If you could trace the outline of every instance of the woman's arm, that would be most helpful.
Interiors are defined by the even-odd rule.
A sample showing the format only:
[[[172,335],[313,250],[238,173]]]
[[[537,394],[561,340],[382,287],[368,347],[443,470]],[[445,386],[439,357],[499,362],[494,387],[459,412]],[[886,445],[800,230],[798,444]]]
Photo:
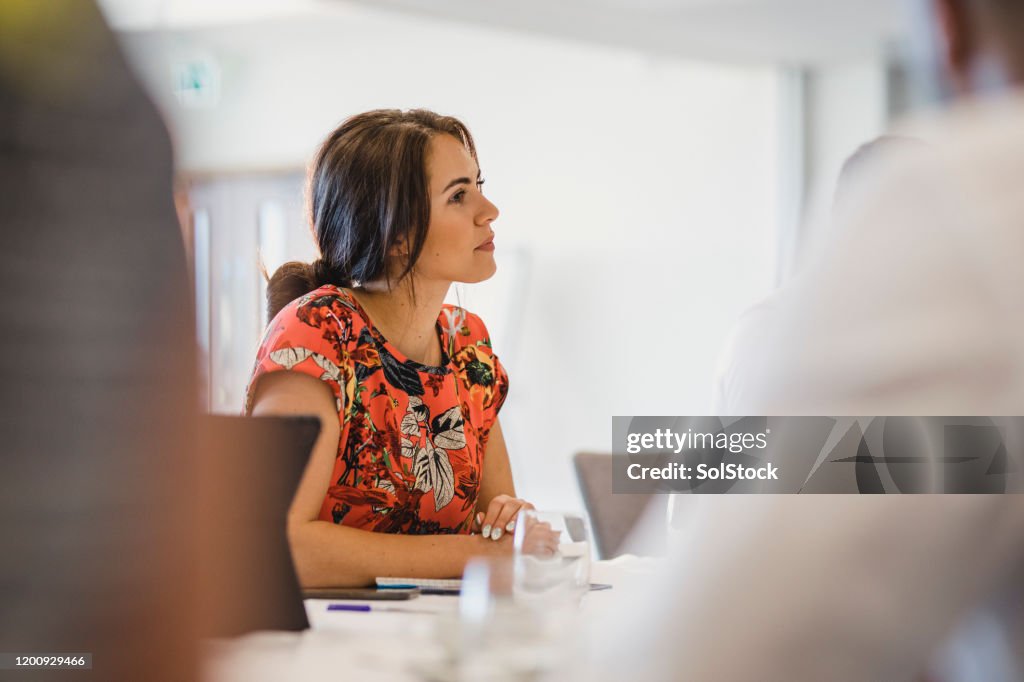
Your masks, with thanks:
[[[515,530],[515,517],[521,509],[534,509],[533,505],[516,497],[509,457],[499,422],[496,419],[490,432],[484,457],[477,508],[476,521],[483,537],[498,540]]]
[[[478,502],[478,509],[485,510],[492,499],[499,494],[505,494],[515,498],[515,491],[508,453],[499,421],[495,420],[489,435],[483,463]]]
[[[346,527],[318,519],[319,513],[330,482],[337,453],[340,430],[334,397],[327,385],[309,376],[288,372],[277,372],[263,377],[258,384],[252,412],[254,416],[281,415],[314,415],[320,418],[321,430],[289,511],[288,535],[300,584],[304,587],[343,586],[359,586],[371,584],[376,576],[404,576],[430,578],[451,578],[460,576],[468,559],[476,554],[511,554],[511,538],[494,542],[477,535],[393,535]]]

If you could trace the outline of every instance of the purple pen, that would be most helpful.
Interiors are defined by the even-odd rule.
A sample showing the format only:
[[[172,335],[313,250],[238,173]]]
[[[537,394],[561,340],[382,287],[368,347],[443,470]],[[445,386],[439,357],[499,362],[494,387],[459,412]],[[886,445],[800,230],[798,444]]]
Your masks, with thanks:
[[[363,604],[347,604],[333,603],[328,605],[327,610],[330,611],[342,611],[365,612],[371,612],[371,606]]]

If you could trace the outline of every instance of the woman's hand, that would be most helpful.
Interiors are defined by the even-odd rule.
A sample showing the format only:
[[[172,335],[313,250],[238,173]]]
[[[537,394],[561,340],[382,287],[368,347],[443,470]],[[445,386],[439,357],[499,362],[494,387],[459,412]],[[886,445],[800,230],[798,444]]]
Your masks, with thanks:
[[[553,530],[549,523],[540,521],[532,517],[522,520],[525,524],[521,549],[523,554],[545,557],[550,557],[556,554],[559,548],[559,540],[561,533]]]
[[[524,500],[500,493],[494,497],[489,504],[486,512],[478,512],[475,519],[476,525],[485,539],[498,540],[506,533],[514,533],[516,522],[516,516],[522,509],[535,509],[532,504]]]
[[[540,521],[532,517],[528,517],[516,522],[523,523],[521,551],[525,554],[543,557],[550,557],[556,554],[559,548],[560,532],[553,530],[549,523]],[[480,544],[480,554],[500,556],[506,556],[513,553],[513,538],[510,532],[500,533],[496,542],[490,537],[478,536]]]

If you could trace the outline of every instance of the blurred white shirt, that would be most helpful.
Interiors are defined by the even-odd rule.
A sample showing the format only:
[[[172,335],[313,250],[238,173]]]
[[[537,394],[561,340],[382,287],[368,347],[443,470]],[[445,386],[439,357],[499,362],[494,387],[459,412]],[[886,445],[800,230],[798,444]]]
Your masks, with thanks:
[[[623,600],[623,619],[594,635],[594,679],[684,680],[917,680],[956,627],[970,652],[947,659],[938,668],[939,679],[1020,679],[1020,583],[1024,556],[1024,499],[1019,496],[949,496],[726,496],[693,500],[693,512],[660,584]],[[1019,415],[1024,405],[1024,101],[1018,98],[961,108],[928,127],[929,150],[868,174],[832,227],[834,238],[820,259],[743,319],[730,344],[715,405],[724,415]],[[978,608],[1001,598],[1017,600],[1001,613]],[[969,664],[972,651],[989,657],[973,674]]]
[[[829,246],[804,272],[744,316],[733,335],[722,373],[720,402],[731,414],[958,415],[1019,414],[1024,403],[1024,313],[1021,309],[1024,274],[1024,99],[1015,99],[963,108],[927,126],[928,147],[912,157],[901,153],[890,165],[881,160],[851,191],[846,210],[834,215]]]
[[[741,314],[728,336],[720,356],[713,387],[711,414],[720,416],[743,415],[742,409],[747,403],[747,374],[744,364],[746,345],[761,337],[763,326],[771,323],[777,307],[776,298],[777,294],[773,293]]]

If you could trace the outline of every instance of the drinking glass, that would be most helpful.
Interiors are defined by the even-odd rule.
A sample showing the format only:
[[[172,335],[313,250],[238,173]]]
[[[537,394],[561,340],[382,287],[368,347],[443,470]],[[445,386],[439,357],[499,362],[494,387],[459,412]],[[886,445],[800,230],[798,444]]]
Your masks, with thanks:
[[[523,603],[542,605],[546,610],[564,604],[577,606],[589,589],[591,557],[587,522],[582,515],[574,513],[524,510],[517,517],[514,542],[515,552],[514,588],[515,599]]]
[[[443,659],[420,671],[426,679],[436,682],[510,682],[535,680],[552,667],[559,653],[545,629],[541,614],[518,603],[514,598],[514,562],[512,558],[479,557],[471,559],[464,570],[457,612],[444,615],[438,621],[438,637],[444,653]]]

